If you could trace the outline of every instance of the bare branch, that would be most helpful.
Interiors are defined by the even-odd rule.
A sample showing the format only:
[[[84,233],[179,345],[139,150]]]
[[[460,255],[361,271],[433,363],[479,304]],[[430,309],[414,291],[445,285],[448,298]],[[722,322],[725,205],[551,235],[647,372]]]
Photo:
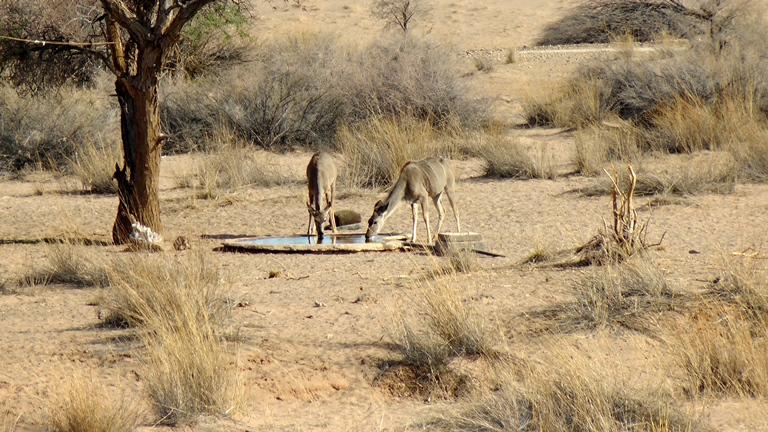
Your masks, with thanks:
[[[152,35],[149,29],[140,23],[132,12],[127,8],[122,0],[101,0],[102,5],[106,13],[122,27],[126,29],[136,40],[146,41],[151,39]]]

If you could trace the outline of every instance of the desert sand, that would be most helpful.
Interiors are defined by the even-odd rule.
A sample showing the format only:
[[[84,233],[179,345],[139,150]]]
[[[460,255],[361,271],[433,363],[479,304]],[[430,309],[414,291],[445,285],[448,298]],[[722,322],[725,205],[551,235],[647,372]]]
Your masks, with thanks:
[[[244,395],[242,407],[229,418],[203,420],[191,430],[326,431],[414,430],[432,415],[459,407],[463,398],[429,400],[400,393],[377,380],[381,360],[396,358],[387,335],[392,309],[413,300],[415,286],[440,259],[418,252],[376,252],[353,254],[244,254],[216,252],[224,238],[300,234],[306,230],[305,185],[301,183],[310,152],[296,152],[272,157],[297,179],[297,185],[239,190],[227,199],[198,200],[190,189],[178,188],[178,180],[191,166],[196,156],[171,156],[163,159],[161,200],[165,237],[187,236],[192,248],[179,254],[200,253],[223,268],[230,298],[239,300],[232,317],[242,339],[235,356]],[[585,243],[611,215],[609,197],[585,197],[568,192],[595,179],[569,175],[552,180],[483,180],[479,160],[454,161],[459,180],[456,193],[464,230],[482,233],[489,249],[505,257],[478,257],[479,270],[455,276],[456,282],[501,339],[506,351],[542,361],[541,346],[514,331],[520,312],[571,297],[573,283],[586,269],[533,269],[519,264],[535,247],[547,244],[563,250]],[[30,431],[46,430],[51,398],[67,377],[79,371],[121,392],[141,398],[141,362],[114,330],[99,328],[98,308],[91,305],[100,288],[74,288],[65,284],[28,287],[0,298],[0,423],[5,430]],[[654,259],[673,286],[695,291],[714,278],[734,252],[762,250],[768,224],[768,185],[737,185],[734,193],[687,197],[679,203],[639,211],[641,219],[649,219],[649,238],[664,237],[663,248],[654,252]],[[37,181],[0,180],[0,270],[7,281],[46,265],[52,246],[23,240],[70,236],[109,242],[118,199],[113,196],[62,193],[62,180],[43,177]],[[434,0],[432,11],[418,29],[459,52],[503,50],[530,46],[543,26],[563,15],[577,0],[448,1]],[[267,36],[298,29],[332,31],[352,40],[379,38],[383,25],[369,16],[367,3],[341,0],[309,0],[293,3],[274,0],[257,4],[256,34]],[[475,73],[466,78],[477,97],[495,97],[494,114],[510,124],[521,122],[521,101],[538,86],[554,85],[583,61],[601,54],[522,56],[511,65],[499,60],[490,73]],[[658,380],[666,366],[664,343],[629,332],[595,332],[572,337],[568,343],[631,382]],[[768,430],[768,406],[764,401],[739,398],[680,402],[716,430],[743,431]],[[567,171],[574,144],[572,132],[552,129],[521,129],[510,132],[531,147],[546,146],[561,171]],[[367,218],[382,190],[341,191],[336,208],[355,210]],[[408,234],[412,217],[405,205],[387,223],[386,231]],[[124,253],[122,246],[83,246],[91,256],[106,258]],[[452,213],[447,209],[446,230],[455,229]]]

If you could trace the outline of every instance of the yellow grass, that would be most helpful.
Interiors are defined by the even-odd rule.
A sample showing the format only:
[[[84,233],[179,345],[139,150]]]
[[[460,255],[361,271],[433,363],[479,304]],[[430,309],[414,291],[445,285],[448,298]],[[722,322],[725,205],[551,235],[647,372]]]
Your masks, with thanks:
[[[53,390],[54,394],[50,411],[49,423],[53,431],[60,432],[132,432],[143,422],[144,417],[138,405],[138,399],[132,394],[116,394],[113,388],[109,388],[104,384],[80,374],[76,374],[63,383],[61,387]]]

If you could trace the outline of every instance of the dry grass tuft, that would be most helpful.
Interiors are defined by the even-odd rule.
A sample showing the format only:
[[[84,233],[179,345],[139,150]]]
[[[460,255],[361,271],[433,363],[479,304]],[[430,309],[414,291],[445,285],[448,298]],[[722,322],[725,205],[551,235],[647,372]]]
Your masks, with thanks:
[[[450,158],[456,154],[456,140],[452,139],[449,134],[436,130],[429,122],[417,119],[409,114],[398,117],[380,117],[371,119],[353,126],[342,126],[337,135],[337,145],[345,160],[346,169],[343,174],[343,181],[346,186],[359,188],[366,187],[381,187],[394,183],[398,177],[401,168],[407,161],[423,159],[430,156],[441,155]]]
[[[226,304],[220,285],[220,270],[200,253],[194,253],[186,255],[146,254],[136,253],[115,259],[107,268],[110,289],[103,299],[100,306],[110,312],[104,318],[106,322],[140,328],[146,328],[154,323],[165,323],[173,327],[182,328],[192,322],[210,322],[221,325],[227,313]]]
[[[656,334],[659,330],[659,321],[664,314],[678,310],[683,297],[670,288],[664,276],[648,257],[639,256],[623,263],[597,268],[585,275],[576,285],[576,301],[558,304],[529,314],[541,329],[550,332],[567,334],[586,331],[593,331],[605,328],[622,328],[646,334]]]
[[[510,142],[499,135],[493,135],[475,151],[484,163],[484,176],[492,178],[542,179],[554,179],[555,173],[551,160],[547,155],[545,147],[541,146],[538,158],[532,157],[528,150],[515,141]]]
[[[118,142],[111,142],[88,140],[78,146],[68,164],[68,171],[79,180],[84,190],[92,193],[103,194],[117,194],[117,187],[112,178],[115,164],[122,161],[122,150]]]
[[[481,432],[514,430],[553,431],[622,430],[683,431],[704,430],[694,420],[672,409],[672,397],[643,389],[635,389],[606,378],[598,366],[574,353],[566,356],[557,353],[548,357],[547,365],[529,365],[523,368],[500,364],[497,371],[497,384],[492,391],[470,396],[469,407],[460,412],[444,416],[427,424],[428,429]]]
[[[692,312],[687,320],[677,322],[669,332],[670,346],[674,348],[674,355],[679,365],[686,373],[685,391],[690,395],[708,394],[724,396],[761,397],[768,395],[768,299],[768,277],[763,263],[748,256],[734,258],[726,263],[721,273],[702,293],[701,301],[692,304]]]
[[[198,320],[189,322],[183,327],[154,322],[150,324],[151,333],[147,333],[143,338],[146,345],[146,352],[143,359],[145,366],[145,389],[150,398],[159,423],[173,425],[193,423],[200,415],[227,415],[234,409],[239,400],[236,370],[219,334],[219,329],[210,321],[206,322]]]
[[[20,278],[17,282],[19,286],[27,286],[57,284],[73,285],[78,287],[101,286],[106,286],[108,282],[106,270],[100,260],[94,258],[86,246],[63,242],[51,245],[47,247],[48,262],[43,268],[34,270]]]
[[[456,273],[470,273],[478,270],[480,266],[478,260],[477,253],[470,249],[463,248],[449,247],[445,256],[447,260],[447,265],[443,267],[443,273],[447,274]]]
[[[143,416],[138,407],[138,401],[130,395],[116,395],[102,384],[97,383],[82,376],[76,376],[69,379],[54,398],[52,404],[49,422],[52,430],[58,432],[133,432],[143,421]]]
[[[228,306],[221,292],[219,270],[200,253],[188,255],[135,254],[116,260],[109,269],[110,290],[100,305],[108,311],[104,322],[133,326],[140,330],[140,336],[146,347],[143,359],[145,366],[145,388],[160,423],[174,425],[194,422],[197,417],[204,414],[228,414],[236,402],[236,375],[223,343],[223,321],[228,311]]]
[[[720,303],[705,303],[700,306],[701,310],[694,313],[690,321],[681,323],[672,329],[671,345],[674,349],[674,354],[681,368],[685,371],[687,380],[684,389],[689,395],[707,394],[733,396],[763,397],[768,394],[768,330],[764,322],[760,327],[754,326],[745,312],[734,307],[725,307]]]
[[[402,356],[402,360],[383,362],[386,367],[380,379],[386,379],[389,387],[393,387],[391,374],[395,374],[395,380],[402,387],[407,389],[422,388],[423,391],[414,392],[420,395],[437,393],[446,396],[454,396],[468,384],[466,376],[455,371],[450,365],[453,358],[467,356],[480,356],[493,358],[497,355],[494,350],[495,340],[488,332],[481,316],[468,300],[464,299],[456,281],[443,279],[423,282],[419,284],[417,297],[412,300],[413,305],[407,306],[401,305],[393,312],[392,323],[387,330],[395,346]],[[414,321],[404,316],[404,310],[417,310],[420,319]]]

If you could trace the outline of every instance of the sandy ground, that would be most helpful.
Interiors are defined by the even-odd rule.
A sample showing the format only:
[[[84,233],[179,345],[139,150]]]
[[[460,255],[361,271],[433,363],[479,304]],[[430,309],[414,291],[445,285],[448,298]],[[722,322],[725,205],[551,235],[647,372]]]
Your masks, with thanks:
[[[162,211],[166,239],[185,235],[193,248],[180,254],[202,253],[223,268],[231,298],[241,300],[231,317],[243,337],[236,354],[244,396],[243,408],[232,418],[204,420],[196,430],[317,431],[405,430],[439,412],[458,408],[463,399],[429,401],[395,394],[375,383],[380,360],[397,357],[387,346],[392,307],[412,301],[421,276],[442,262],[422,253],[391,252],[329,255],[224,253],[214,251],[226,237],[296,234],[306,230],[305,185],[245,189],[216,200],[195,200],[193,190],[176,187],[195,160],[192,156],[165,157],[162,167]],[[490,250],[506,256],[501,258],[479,257],[479,271],[456,276],[456,282],[512,352],[541,358],[540,345],[515,333],[514,318],[527,310],[571,297],[573,282],[587,270],[533,270],[518,263],[539,245],[570,248],[587,241],[611,214],[607,197],[587,198],[568,192],[595,180],[578,177],[528,181],[480,179],[478,160],[454,161],[460,180],[456,193],[464,229],[482,233]],[[45,431],[50,402],[68,376],[80,371],[120,392],[141,396],[141,362],[110,330],[98,329],[97,308],[91,305],[99,289],[53,285],[32,287],[0,298],[0,423],[4,430]],[[663,246],[653,258],[677,289],[695,290],[716,276],[735,251],[762,250],[768,224],[768,185],[738,185],[733,194],[692,196],[677,204],[641,211],[640,218],[651,218],[648,235],[653,239],[665,234]],[[59,179],[39,182],[0,180],[0,271],[7,282],[46,265],[52,246],[23,241],[64,235],[108,242],[117,202],[115,197],[61,193],[66,188]],[[538,30],[578,2],[574,1],[530,0],[472,2],[435,0],[428,25],[432,36],[462,50],[518,48],[533,41]],[[335,31],[353,39],[377,38],[382,26],[368,15],[366,4],[339,0],[286,2],[273,0],[259,5],[258,29],[266,34],[303,29]],[[513,123],[519,121],[521,101],[532,88],[555,83],[593,53],[573,53],[567,56],[522,57],[514,64],[499,62],[491,73],[474,75],[470,88],[480,96],[496,96],[495,113]],[[658,341],[625,332],[579,335],[566,343],[633,382],[655,382],[665,369],[665,347]],[[768,405],[762,400],[720,399],[681,403],[717,430],[768,430]],[[564,169],[573,151],[573,135],[559,130],[515,130],[521,142],[535,146],[546,145]],[[336,207],[358,211],[367,217],[379,191],[354,191],[341,194]],[[275,159],[300,180],[310,153],[292,153]],[[411,214],[404,206],[388,221],[386,231],[409,232]],[[87,245],[82,252],[105,260],[123,253],[119,247]],[[455,223],[449,210],[445,225],[451,231]],[[268,278],[269,272],[281,272],[280,277]]]

